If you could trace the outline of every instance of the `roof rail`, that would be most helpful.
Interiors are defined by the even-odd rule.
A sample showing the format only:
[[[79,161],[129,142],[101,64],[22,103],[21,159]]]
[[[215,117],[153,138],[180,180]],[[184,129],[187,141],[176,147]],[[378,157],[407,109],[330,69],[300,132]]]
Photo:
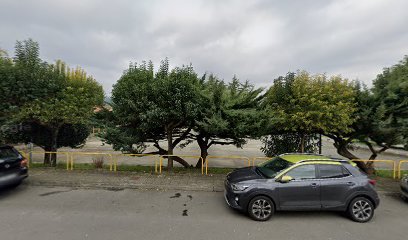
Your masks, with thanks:
[[[323,156],[325,155],[314,153],[298,153],[294,152],[292,153],[286,153],[278,155],[278,156],[291,155],[312,155],[319,156]]]
[[[335,162],[341,162],[348,163],[349,161],[350,160],[338,159],[333,159],[327,158],[329,159],[307,159],[298,161],[297,163],[310,162],[322,161]]]

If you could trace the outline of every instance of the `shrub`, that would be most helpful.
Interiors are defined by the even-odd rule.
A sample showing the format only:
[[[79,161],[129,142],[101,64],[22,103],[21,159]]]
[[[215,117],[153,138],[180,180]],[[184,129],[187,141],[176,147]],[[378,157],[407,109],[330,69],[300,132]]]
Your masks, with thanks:
[[[104,164],[104,157],[102,156],[96,156],[98,157],[93,157],[93,163],[95,168],[98,169],[102,169]]]

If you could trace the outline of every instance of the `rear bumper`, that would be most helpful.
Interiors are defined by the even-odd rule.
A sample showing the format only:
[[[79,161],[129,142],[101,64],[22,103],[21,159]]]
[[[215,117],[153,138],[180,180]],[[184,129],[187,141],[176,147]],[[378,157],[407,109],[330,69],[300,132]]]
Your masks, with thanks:
[[[0,177],[0,187],[4,187],[19,183],[20,182],[26,178],[28,177],[28,169],[26,168],[22,168],[17,172],[11,173]]]

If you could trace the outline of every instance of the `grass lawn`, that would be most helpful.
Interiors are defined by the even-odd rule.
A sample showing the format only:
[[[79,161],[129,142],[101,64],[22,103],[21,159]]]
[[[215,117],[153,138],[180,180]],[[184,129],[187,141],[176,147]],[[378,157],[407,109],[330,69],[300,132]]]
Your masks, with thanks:
[[[129,165],[117,165],[117,171],[126,172],[155,173],[155,166]],[[192,173],[201,174],[201,169],[194,168],[174,167],[172,172],[182,174]],[[74,163],[74,170],[93,170],[97,169],[93,163]],[[208,168],[208,174],[226,174],[232,171],[234,168]],[[46,167],[41,163],[32,163],[29,168],[49,168],[51,167]],[[58,163],[55,169],[66,169],[66,163]],[[102,169],[106,170],[110,170],[110,165],[104,165]],[[165,166],[162,169],[163,172],[166,172]]]
[[[155,173],[155,166],[129,165],[117,165],[117,171],[124,172],[130,172],[151,173]],[[197,174],[201,174],[201,169],[194,168],[174,167],[173,169],[173,173],[183,174],[192,173]],[[74,166],[74,170],[96,170],[94,163],[75,163]],[[218,168],[212,167],[208,169],[208,174],[226,174],[232,171],[234,168]],[[393,178],[393,170],[376,170],[375,176],[386,178]],[[49,167],[44,167],[43,163],[32,163],[29,168],[47,168]],[[62,163],[58,163],[56,169],[66,169],[66,164]],[[408,174],[408,170],[404,170],[401,172],[401,176]],[[103,168],[105,170],[110,170],[110,165],[104,165]],[[162,169],[163,172],[166,172],[165,166]]]
[[[376,170],[376,173],[373,175],[376,176],[387,178],[393,178],[393,171],[391,170]],[[408,170],[402,170],[401,172],[401,176],[403,176],[407,174],[408,174]],[[398,177],[398,173],[396,173],[396,177]]]

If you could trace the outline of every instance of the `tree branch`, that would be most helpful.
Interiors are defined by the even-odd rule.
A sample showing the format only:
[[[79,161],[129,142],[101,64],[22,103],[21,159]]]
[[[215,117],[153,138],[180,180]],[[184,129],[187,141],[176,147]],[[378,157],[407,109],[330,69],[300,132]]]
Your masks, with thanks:
[[[183,131],[183,134],[175,140],[173,141],[172,146],[173,148],[178,145],[181,141],[185,139],[192,129],[190,126],[184,133]]]
[[[208,146],[208,148],[212,145],[226,145],[235,144],[235,142],[233,141],[229,142],[215,141],[211,141]]]

